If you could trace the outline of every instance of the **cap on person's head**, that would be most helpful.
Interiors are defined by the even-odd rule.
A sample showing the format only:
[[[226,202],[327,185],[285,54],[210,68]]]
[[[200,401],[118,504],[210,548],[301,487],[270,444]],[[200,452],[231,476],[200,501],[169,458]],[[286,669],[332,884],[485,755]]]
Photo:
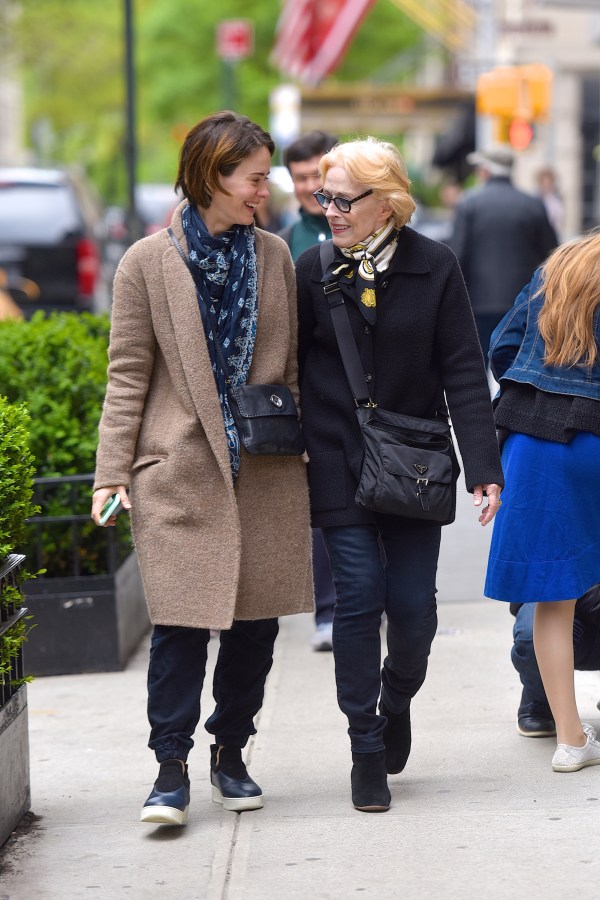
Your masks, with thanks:
[[[487,169],[491,174],[510,174],[514,161],[515,157],[512,149],[506,146],[499,146],[469,153],[466,158],[467,162],[471,165]]]

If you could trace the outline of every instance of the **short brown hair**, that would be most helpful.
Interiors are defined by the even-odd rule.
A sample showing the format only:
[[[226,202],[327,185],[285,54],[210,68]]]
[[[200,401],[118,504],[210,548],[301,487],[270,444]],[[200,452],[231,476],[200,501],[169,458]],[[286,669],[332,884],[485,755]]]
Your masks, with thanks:
[[[217,176],[230,176],[240,163],[253,152],[263,146],[273,155],[275,146],[270,134],[248,118],[231,111],[225,110],[204,118],[189,131],[181,147],[175,190],[180,189],[188,201],[195,206],[209,208],[215,190],[222,190]]]

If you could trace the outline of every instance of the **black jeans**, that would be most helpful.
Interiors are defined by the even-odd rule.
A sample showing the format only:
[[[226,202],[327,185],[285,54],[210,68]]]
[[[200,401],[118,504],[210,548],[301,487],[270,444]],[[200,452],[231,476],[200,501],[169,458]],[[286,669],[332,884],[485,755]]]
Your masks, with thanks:
[[[553,718],[548,702],[536,659],[533,640],[533,624],[536,603],[528,603],[521,606],[517,613],[513,630],[514,643],[511,652],[512,662],[519,675],[523,688],[520,704],[517,717],[528,716]],[[574,644],[574,669],[585,671],[594,671],[600,669],[600,633],[597,622],[590,622],[577,615],[576,607],[573,630]]]
[[[491,336],[496,326],[505,314],[500,312],[498,313],[475,313],[474,316],[477,330],[486,368],[489,362],[489,349]]]
[[[435,584],[442,526],[434,525],[414,527],[405,520],[382,517],[380,527],[359,525],[324,528],[323,533],[331,561],[337,597],[333,623],[333,645],[338,701],[340,708],[348,718],[352,752],[376,752],[384,749],[382,734],[386,720],[376,712],[379,695],[390,712],[399,714],[405,710],[425,680],[428,657],[437,626],[436,589]],[[387,614],[387,654],[381,670],[380,626],[383,612]]]
[[[156,625],[152,634],[148,675],[148,716],[151,727],[149,747],[154,750],[158,762],[173,758],[186,760],[193,743],[192,737],[200,718],[200,700],[205,674],[210,630]],[[231,629],[220,632],[220,647],[213,679],[213,695],[217,706],[205,724],[206,730],[214,736],[217,744],[242,748],[256,731],[253,720],[262,706],[266,678],[272,666],[273,648],[279,627],[277,618],[253,621],[235,621]]]

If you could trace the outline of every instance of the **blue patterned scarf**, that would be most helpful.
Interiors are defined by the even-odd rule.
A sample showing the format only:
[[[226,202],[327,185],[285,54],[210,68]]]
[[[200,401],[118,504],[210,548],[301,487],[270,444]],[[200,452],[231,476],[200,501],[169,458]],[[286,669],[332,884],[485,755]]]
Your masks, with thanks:
[[[227,377],[235,387],[246,382],[252,361],[258,314],[258,286],[254,227],[236,225],[218,237],[211,236],[196,208],[187,205],[182,212],[182,223],[190,254],[197,294],[224,422],[234,483],[239,472],[240,458],[240,442],[230,409],[226,384]],[[229,372],[221,372],[215,347],[215,329]]]

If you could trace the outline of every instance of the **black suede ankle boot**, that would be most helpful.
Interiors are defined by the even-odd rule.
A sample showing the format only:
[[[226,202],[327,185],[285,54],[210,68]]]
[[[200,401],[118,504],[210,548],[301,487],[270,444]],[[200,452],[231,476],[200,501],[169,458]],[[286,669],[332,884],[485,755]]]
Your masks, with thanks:
[[[385,757],[384,750],[373,753],[352,753],[353,765],[351,774],[352,796],[353,805],[357,810],[367,812],[383,812],[389,809],[391,801],[391,796],[387,784]]]
[[[380,703],[380,713],[388,719],[383,732],[383,739],[385,746],[385,758],[387,774],[396,774],[402,772],[405,767],[409,757],[411,748],[411,730],[410,705],[400,714],[391,713],[386,707],[384,703]]]

